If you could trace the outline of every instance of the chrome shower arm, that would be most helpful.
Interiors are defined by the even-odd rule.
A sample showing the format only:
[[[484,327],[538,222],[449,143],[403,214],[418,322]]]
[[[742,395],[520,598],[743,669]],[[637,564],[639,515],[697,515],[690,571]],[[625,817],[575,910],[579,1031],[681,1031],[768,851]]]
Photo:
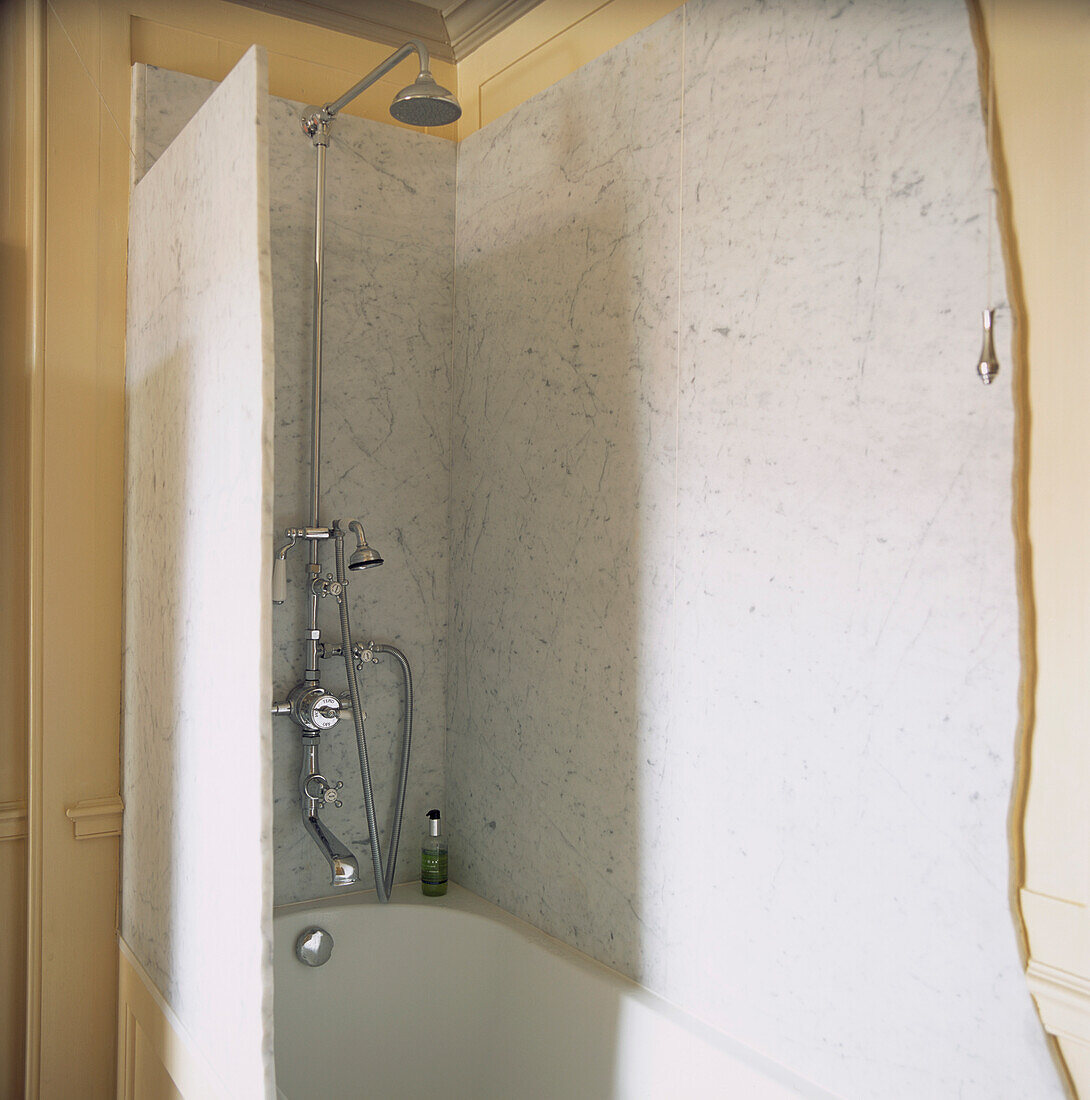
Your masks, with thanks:
[[[323,107],[308,107],[303,115],[302,124],[304,132],[318,143],[324,144],[327,138],[329,124],[345,106],[374,84],[414,52],[418,55],[420,64],[420,75],[430,74],[430,56],[426,46],[420,40],[411,39],[398,49],[335,101],[328,102]]]
[[[385,60],[339,98],[323,107],[323,111],[331,118],[335,116],[350,102],[389,72],[412,53],[416,52],[419,58],[421,75],[430,71],[430,59],[428,50],[422,42],[416,39],[411,39],[393,53]]]

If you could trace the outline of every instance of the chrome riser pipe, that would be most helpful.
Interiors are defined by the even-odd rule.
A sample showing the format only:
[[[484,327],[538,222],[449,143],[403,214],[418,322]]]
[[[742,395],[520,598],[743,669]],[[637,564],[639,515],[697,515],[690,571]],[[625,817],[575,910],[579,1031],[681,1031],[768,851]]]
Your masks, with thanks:
[[[310,523],[314,529],[320,526],[321,405],[322,389],[322,344],[324,277],[324,240],[326,161],[329,135],[329,123],[320,123],[313,139],[316,152],[316,185],[314,251],[314,289],[313,310],[311,453]],[[305,679],[316,683],[318,679],[318,596],[312,589],[309,598],[309,630],[306,642],[307,669]],[[317,540],[309,542],[308,573],[312,582],[319,573],[319,549]]]
[[[344,533],[337,520],[328,528],[321,527],[321,439],[326,159],[332,120],[346,105],[414,52],[419,56],[420,72],[415,82],[397,94],[390,110],[395,120],[424,128],[451,123],[462,114],[455,96],[435,83],[430,73],[428,51],[422,42],[411,39],[338,99],[320,107],[308,107],[300,123],[316,149],[311,421],[311,463],[309,527],[289,529],[278,552],[279,576],[274,569],[273,602],[283,603],[287,591],[283,560],[299,537],[308,541],[307,582],[309,613],[305,639],[307,673],[285,702],[272,703],[273,714],[286,714],[304,730],[300,796],[304,825],[330,863],[335,886],[354,883],[359,869],[353,856],[320,822],[319,813],[324,805],[342,806],[336,794],[343,783],[330,784],[318,771],[318,730],[330,728],[339,718],[351,716],[356,735],[376,890],[381,901],[386,901],[393,881],[406,790],[413,710],[411,670],[405,657],[396,647],[371,644],[375,651],[392,655],[401,664],[405,694],[405,719],[402,758],[389,856],[383,870],[356,666],[345,588],[348,584],[344,554]],[[325,655],[318,626],[318,606],[321,596],[335,596],[339,606],[341,649],[349,684],[350,706],[346,706],[319,685],[318,658]],[[358,544],[348,567],[357,570],[382,564],[382,557],[368,545],[358,520],[351,522]],[[319,541],[330,537],[335,540],[336,578],[321,578]]]

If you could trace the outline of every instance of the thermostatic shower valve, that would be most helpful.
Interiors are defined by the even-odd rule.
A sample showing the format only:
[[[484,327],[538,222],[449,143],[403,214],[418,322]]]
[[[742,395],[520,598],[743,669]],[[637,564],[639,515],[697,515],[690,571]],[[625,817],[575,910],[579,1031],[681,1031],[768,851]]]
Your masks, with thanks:
[[[304,682],[296,686],[288,696],[289,714],[293,721],[304,729],[313,732],[328,730],[337,724],[341,707],[339,700],[319,686],[310,684]]]

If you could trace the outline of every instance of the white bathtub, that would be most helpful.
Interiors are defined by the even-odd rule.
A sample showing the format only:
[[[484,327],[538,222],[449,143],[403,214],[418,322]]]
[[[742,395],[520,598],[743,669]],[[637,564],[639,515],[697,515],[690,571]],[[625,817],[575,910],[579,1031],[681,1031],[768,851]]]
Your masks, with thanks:
[[[390,905],[380,906],[371,894],[278,909],[275,919],[275,1035],[278,1091],[288,1099],[376,1097],[386,1100],[598,1100],[602,1098],[738,1097],[742,1100],[828,1096],[626,979],[453,884],[445,899],[425,899],[415,884],[397,887]],[[336,941],[331,960],[320,968],[305,967],[294,958],[295,937],[311,924],[326,928]]]

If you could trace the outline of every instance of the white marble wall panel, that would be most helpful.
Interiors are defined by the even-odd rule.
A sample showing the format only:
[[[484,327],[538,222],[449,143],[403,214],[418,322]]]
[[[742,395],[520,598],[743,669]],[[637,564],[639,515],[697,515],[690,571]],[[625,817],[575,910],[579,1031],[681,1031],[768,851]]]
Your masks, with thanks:
[[[678,497],[676,737],[662,872],[670,908],[666,994],[846,1097],[1061,1096],[1025,989],[1009,910],[1007,819],[1014,770],[1019,662],[1011,507],[1012,427],[1009,338],[1000,343],[1007,374],[986,390],[973,374],[985,288],[988,179],[975,56],[964,5],[883,0],[834,8],[815,2],[732,4],[692,0],[686,23],[681,432]],[[706,849],[691,842],[712,815],[717,824],[713,875]]]
[[[443,803],[447,610],[451,331],[453,303],[454,145],[439,138],[342,115],[335,124],[327,162],[327,205],[322,482],[322,520],[359,518],[386,564],[350,577],[353,629],[358,640],[389,640],[405,651],[413,666],[416,697],[412,763],[397,881],[419,876],[418,841],[426,809]],[[270,99],[271,224],[276,332],[276,530],[308,522],[315,153],[298,126],[301,104]],[[275,720],[274,777],[277,904],[330,894],[329,868],[300,824],[297,789],[300,754],[297,729],[286,719]],[[379,822],[388,821],[399,762],[401,727],[400,674],[388,659],[360,674]],[[322,738],[321,763],[326,774],[344,781],[344,809],[326,811],[327,824],[360,856],[366,887],[370,881],[367,833],[354,737],[349,722]],[[145,153],[150,161],[215,85],[186,75],[148,68]],[[280,699],[303,675],[304,551],[289,555],[289,602],[273,610],[274,688]],[[324,637],[340,642],[335,607],[321,607]],[[348,691],[342,664],[332,661],[327,683],[338,695]]]
[[[225,1097],[258,1097],[272,1094],[271,931],[272,913],[270,679],[273,395],[272,285],[268,226],[267,81],[264,51],[252,49],[135,188],[131,202],[127,352],[127,492],[125,546],[124,818],[121,933],[220,1080]]]
[[[1009,337],[1000,342],[1006,374],[988,391],[973,374],[985,288],[987,180],[975,56],[963,4],[878,0],[864,4],[696,1],[461,143],[459,157],[449,789],[454,877],[845,1098],[1062,1096],[1024,985],[1008,903],[1007,819],[1014,765],[1019,667],[1010,490],[1013,445]]]
[[[658,964],[644,954],[648,936],[661,937],[662,907],[641,892],[644,828],[641,777],[662,776],[665,714],[657,704],[668,678],[673,543],[678,223],[681,65],[675,16],[632,40],[461,144],[459,166],[455,425],[452,513],[452,664],[448,777],[453,876],[514,913],[630,974],[645,975]]]

